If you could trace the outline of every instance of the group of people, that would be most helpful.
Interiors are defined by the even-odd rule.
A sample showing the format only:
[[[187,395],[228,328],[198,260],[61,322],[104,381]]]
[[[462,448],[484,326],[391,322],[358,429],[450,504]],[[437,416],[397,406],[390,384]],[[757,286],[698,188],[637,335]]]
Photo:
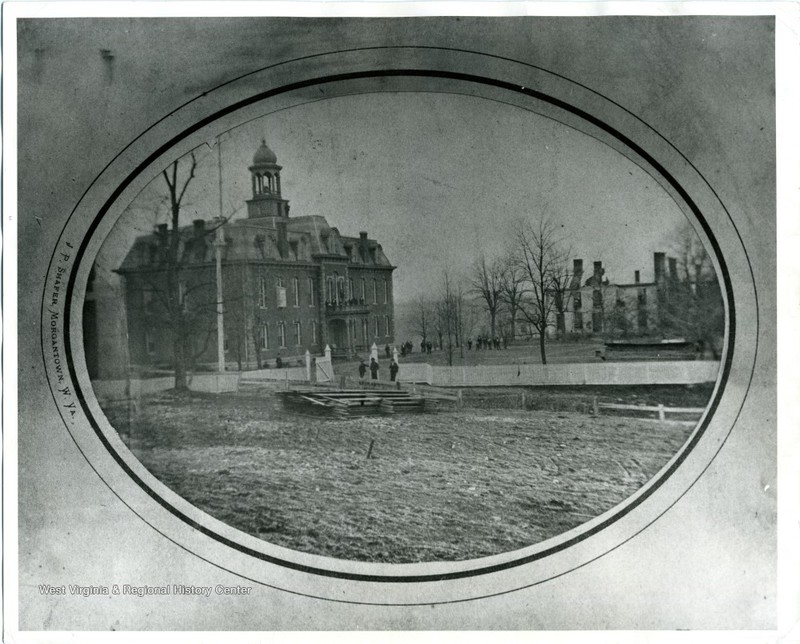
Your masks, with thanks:
[[[508,339],[504,336],[501,338],[496,337],[492,338],[487,336],[478,336],[475,341],[475,349],[478,350],[486,349],[490,350],[495,349],[495,350],[506,349],[508,348]],[[472,351],[473,343],[471,337],[468,341],[468,349]]]
[[[365,379],[367,371],[369,369],[372,380],[377,380],[380,367],[376,359],[372,356],[368,366],[364,359],[360,359],[359,369],[358,369],[360,379]],[[395,383],[399,370],[399,364],[392,358],[389,365],[390,380]]]

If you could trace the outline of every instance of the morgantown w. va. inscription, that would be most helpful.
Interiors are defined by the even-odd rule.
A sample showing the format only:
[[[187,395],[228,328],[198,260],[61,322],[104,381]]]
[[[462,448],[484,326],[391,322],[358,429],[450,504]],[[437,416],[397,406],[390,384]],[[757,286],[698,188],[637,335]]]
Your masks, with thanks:
[[[65,249],[60,250],[55,254],[54,274],[51,288],[46,296],[46,304],[44,312],[44,319],[45,333],[47,337],[46,344],[49,348],[50,361],[54,377],[55,389],[62,398],[59,405],[65,409],[71,419],[76,415],[77,409],[70,387],[65,384],[65,371],[66,365],[62,339],[63,323],[63,311],[68,304],[65,300],[66,282],[72,259],[73,245],[65,241]]]

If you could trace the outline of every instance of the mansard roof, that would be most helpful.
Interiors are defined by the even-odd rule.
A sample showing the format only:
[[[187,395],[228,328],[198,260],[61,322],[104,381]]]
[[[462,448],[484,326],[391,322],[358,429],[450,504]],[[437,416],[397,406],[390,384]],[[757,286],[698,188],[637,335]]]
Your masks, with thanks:
[[[336,227],[331,227],[324,216],[280,218],[268,217],[230,220],[222,226],[225,243],[221,258],[226,262],[237,261],[306,262],[314,262],[317,257],[340,258],[356,265],[393,268],[380,245],[373,238],[342,236]],[[215,261],[216,221],[198,221],[180,228],[180,260],[184,265],[201,264]],[[165,263],[169,232],[163,225],[152,233],[138,237],[118,270],[122,273],[142,269],[162,269]],[[279,251],[278,237],[280,225],[286,225],[287,253],[282,257]]]

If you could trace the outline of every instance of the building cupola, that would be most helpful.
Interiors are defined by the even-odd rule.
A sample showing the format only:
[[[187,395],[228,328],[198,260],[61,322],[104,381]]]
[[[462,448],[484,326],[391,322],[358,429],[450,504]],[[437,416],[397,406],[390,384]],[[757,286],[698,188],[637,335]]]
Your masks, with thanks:
[[[254,155],[253,162],[249,169],[251,174],[252,190],[252,198],[247,201],[248,213],[248,218],[279,217],[288,217],[288,201],[281,198],[281,187],[280,172],[282,168],[277,162],[277,156],[267,145],[263,138],[261,144]]]

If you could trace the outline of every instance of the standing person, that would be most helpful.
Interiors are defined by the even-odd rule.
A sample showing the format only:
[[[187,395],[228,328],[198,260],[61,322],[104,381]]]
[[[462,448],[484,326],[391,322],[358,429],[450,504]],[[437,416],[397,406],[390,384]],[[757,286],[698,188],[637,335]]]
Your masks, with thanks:
[[[471,338],[469,338],[467,343],[468,345],[468,350],[470,351],[472,350],[472,346],[473,342]]]
[[[427,341],[427,346],[426,344],[427,352],[430,355],[432,351],[432,345],[431,341]]]
[[[390,368],[389,366],[390,374],[390,381],[395,382],[397,374],[399,370],[399,365],[393,358],[390,363]]]
[[[385,346],[385,353],[387,358],[390,358],[391,356],[391,350],[389,345],[387,343]]]
[[[371,374],[371,380],[377,380],[378,378],[379,365],[375,359],[376,358],[371,358],[371,361],[369,367]]]
[[[362,358],[359,365],[358,370],[360,379],[364,379],[366,375],[367,367],[367,366],[363,358]]]

